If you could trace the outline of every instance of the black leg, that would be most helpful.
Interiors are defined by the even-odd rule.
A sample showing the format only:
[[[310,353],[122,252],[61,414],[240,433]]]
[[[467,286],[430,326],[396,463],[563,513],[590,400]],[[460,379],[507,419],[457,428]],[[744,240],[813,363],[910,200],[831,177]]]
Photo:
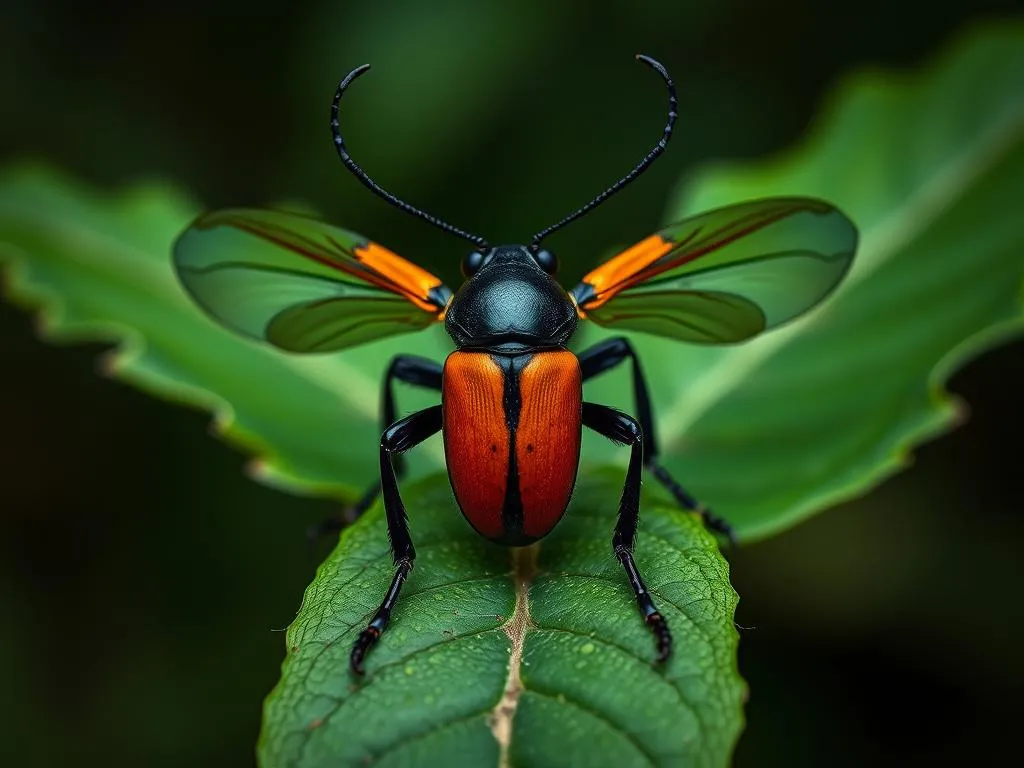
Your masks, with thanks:
[[[414,385],[440,391],[442,386],[442,365],[430,359],[409,355],[400,355],[393,358],[385,374],[381,394],[381,432],[385,430],[396,421],[396,404],[393,382],[397,380]],[[381,490],[381,484],[377,480],[353,504],[345,508],[338,514],[311,526],[306,532],[311,546],[325,536],[336,533],[355,522],[373,504]],[[404,475],[404,459],[397,455],[394,459],[394,465],[399,478]]]
[[[684,508],[700,515],[706,527],[727,537],[732,544],[736,544],[732,527],[693,497],[657,460],[658,452],[654,421],[647,386],[639,360],[629,341],[622,336],[603,341],[579,355],[583,381],[613,368],[628,359],[632,361],[632,376],[636,411],[643,433],[644,457],[645,466]]]
[[[644,620],[656,638],[658,663],[667,660],[672,650],[672,637],[664,617],[657,609],[639,573],[632,555],[638,523],[639,503],[644,446],[644,435],[641,427],[635,419],[610,407],[584,402],[582,409],[582,424],[619,444],[630,446],[631,451],[629,464],[619,506],[618,516],[612,542],[615,555],[624,568]]]
[[[408,450],[441,430],[442,426],[442,407],[437,405],[415,413],[397,422],[386,429],[381,439],[380,450],[381,485],[391,550],[396,569],[394,576],[384,599],[366,628],[361,633],[353,645],[350,657],[350,667],[355,674],[363,674],[362,663],[367,652],[378,640],[386,627],[402,586],[413,567],[415,552],[408,528],[406,511],[398,489],[398,478],[392,462],[394,455]]]

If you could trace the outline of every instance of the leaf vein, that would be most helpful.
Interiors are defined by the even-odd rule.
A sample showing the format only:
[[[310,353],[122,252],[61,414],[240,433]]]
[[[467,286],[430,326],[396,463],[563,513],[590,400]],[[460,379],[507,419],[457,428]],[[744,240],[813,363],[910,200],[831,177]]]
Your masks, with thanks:
[[[537,688],[526,688],[525,693],[531,693],[550,700],[560,705],[571,705],[593,717],[607,726],[611,731],[624,737],[644,759],[653,768],[658,765],[654,757],[633,734],[623,729],[606,715],[600,712],[589,705],[574,699],[567,697],[562,693],[555,695]]]
[[[537,628],[584,638],[591,642],[595,642],[608,647],[617,649],[626,655],[637,661],[654,672],[651,660],[642,656],[636,651],[621,644],[595,635],[563,626],[543,625],[538,624]],[[689,709],[696,719],[700,728],[704,731],[704,725],[697,708],[684,694],[680,687],[676,686],[673,681],[678,678],[671,678],[655,672],[655,676],[668,688],[673,692],[680,704]]]

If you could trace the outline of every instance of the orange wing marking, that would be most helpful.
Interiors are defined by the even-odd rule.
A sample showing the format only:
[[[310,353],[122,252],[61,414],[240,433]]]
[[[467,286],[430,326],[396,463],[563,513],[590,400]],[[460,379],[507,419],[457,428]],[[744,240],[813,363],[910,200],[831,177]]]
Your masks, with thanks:
[[[802,210],[819,210],[821,206],[808,201],[788,202],[768,210],[755,212],[706,233],[697,227],[682,241],[668,240],[657,234],[651,236],[629,248],[587,274],[581,281],[593,287],[595,295],[584,303],[585,307],[576,307],[582,318],[587,310],[596,309],[622,291],[666,271],[695,260],[714,250],[724,247],[743,237]],[[677,259],[667,259],[661,264],[655,263],[669,252],[681,248],[689,248],[684,257]]]
[[[388,283],[381,283],[382,287],[394,288],[410,301],[422,309],[432,313],[439,313],[438,306],[427,298],[432,289],[441,285],[441,280],[425,270],[375,243],[369,241],[366,245],[353,249],[353,253],[360,262],[387,279]]]
[[[594,287],[596,297],[587,302],[587,309],[595,309],[616,293],[641,280],[642,271],[674,248],[676,244],[655,234],[634,245],[593,270],[584,277],[582,281]]]

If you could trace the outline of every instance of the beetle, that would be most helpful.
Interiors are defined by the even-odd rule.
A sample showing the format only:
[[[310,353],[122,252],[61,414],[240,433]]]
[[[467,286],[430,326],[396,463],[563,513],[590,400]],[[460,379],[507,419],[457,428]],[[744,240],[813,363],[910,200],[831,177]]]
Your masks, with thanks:
[[[398,481],[404,466],[400,455],[440,431],[455,501],[470,525],[485,538],[512,547],[526,546],[548,534],[564,514],[575,486],[584,426],[631,449],[612,539],[613,554],[622,565],[644,621],[655,638],[657,663],[669,659],[673,638],[634,561],[642,471],[646,469],[684,509],[699,514],[708,528],[731,538],[731,526],[702,505],[659,463],[653,407],[639,357],[627,336],[613,336],[576,355],[567,346],[581,321],[699,344],[735,344],[802,315],[832,292],[849,269],[857,246],[857,229],[837,208],[818,199],[796,197],[760,199],[711,210],[662,229],[593,269],[569,292],[556,279],[558,259],[541,244],[548,236],[591,211],[640,176],[666,148],[678,114],[675,86],[664,66],[646,55],[636,57],[660,75],[668,92],[668,118],[659,141],[628,174],[574,212],[534,235],[529,244],[495,246],[399,199],[373,181],[348,153],[338,120],[341,96],[370,66],[357,67],[340,82],[329,110],[332,136],[341,161],[367,188],[399,209],[474,244],[460,265],[466,281],[454,292],[433,275],[365,237],[295,213],[257,209],[230,209],[201,215],[176,241],[172,257],[182,285],[200,307],[230,329],[292,353],[327,353],[442,322],[455,347],[442,364],[415,355],[398,355],[388,365],[382,385],[382,435],[379,448],[380,478],[349,510],[352,520],[382,497],[395,571],[384,598],[351,649],[350,669],[361,675],[365,656],[384,631],[416,557]],[[631,368],[635,416],[583,399],[583,382],[628,362]],[[393,387],[396,381],[439,391],[441,403],[398,419]]]

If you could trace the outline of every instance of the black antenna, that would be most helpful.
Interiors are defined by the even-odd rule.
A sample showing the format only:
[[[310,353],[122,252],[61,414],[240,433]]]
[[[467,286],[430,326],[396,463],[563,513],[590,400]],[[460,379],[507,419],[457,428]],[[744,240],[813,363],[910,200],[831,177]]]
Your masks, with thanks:
[[[669,105],[668,120],[663,132],[663,136],[649,153],[628,174],[576,211],[555,224],[534,235],[530,247],[533,252],[539,251],[540,242],[549,235],[589,212],[634,180],[649,167],[658,156],[665,150],[677,116],[677,98],[674,84],[663,65],[651,57],[638,53],[635,58],[658,72],[665,82],[669,96]]]
[[[370,65],[366,64],[352,70],[339,84],[331,106],[331,128],[336,148],[343,163],[367,188],[394,206],[427,222],[445,231],[473,242],[479,249],[486,251],[489,247],[485,239],[479,236],[468,233],[433,216],[401,200],[384,189],[370,178],[362,168],[353,160],[345,147],[344,140],[340,132],[338,116],[340,101],[344,92],[355,79],[370,69]]]

